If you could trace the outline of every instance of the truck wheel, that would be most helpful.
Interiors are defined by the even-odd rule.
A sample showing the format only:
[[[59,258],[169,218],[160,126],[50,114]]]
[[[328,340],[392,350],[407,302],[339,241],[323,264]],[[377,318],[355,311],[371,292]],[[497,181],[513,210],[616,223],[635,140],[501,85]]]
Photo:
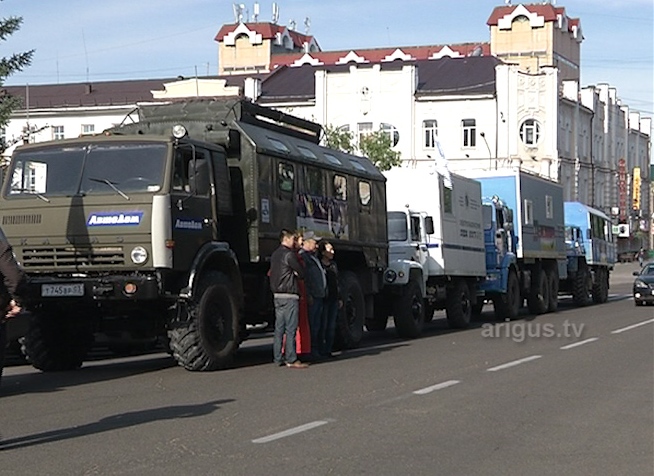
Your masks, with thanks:
[[[573,279],[573,290],[572,295],[574,304],[578,306],[586,306],[589,302],[589,275],[587,266],[585,261],[581,261],[577,271]]]
[[[177,362],[186,369],[192,371],[210,371],[224,368],[230,364],[239,344],[239,310],[230,285],[230,280],[225,274],[218,272],[211,272],[206,275],[199,284],[193,302],[189,303],[187,320],[174,323],[168,333],[170,340],[170,346]]]
[[[507,280],[507,290],[506,294],[500,295],[496,295],[493,299],[495,318],[498,320],[513,320],[517,318],[522,304],[522,298],[520,290],[520,285],[515,270],[510,270]]]
[[[0,322],[0,383],[1,385],[2,373],[4,365],[4,361],[5,357],[7,344],[6,339],[6,326],[4,322]]]
[[[536,272],[536,278],[532,282],[531,290],[527,299],[528,303],[528,308],[531,314],[539,315],[547,312],[548,310],[550,296],[547,276],[544,270],[541,269]]]
[[[548,303],[547,312],[556,312],[558,308],[559,279],[558,270],[556,266],[552,266],[547,274],[548,285],[549,293],[549,299]]]
[[[64,316],[57,312],[42,311],[33,314],[27,332],[22,341],[21,350],[31,364],[36,368],[44,372],[74,370],[81,366],[93,343],[93,333],[89,326],[82,323],[80,319],[75,319]]]
[[[393,313],[396,331],[399,336],[405,338],[415,338],[421,335],[424,324],[424,301],[419,283],[414,280],[410,280],[407,284],[402,293],[395,301],[393,307]]]
[[[467,328],[470,323],[472,315],[472,307],[470,289],[467,283],[461,279],[456,279],[447,291],[446,316],[449,327],[454,328]]]
[[[608,270],[604,268],[599,268],[596,272],[596,279],[593,284],[592,292],[593,302],[597,304],[605,303],[608,299]]]
[[[336,344],[337,348],[354,348],[359,345],[363,336],[363,330],[365,319],[365,299],[359,282],[356,276],[353,272],[346,271],[341,273],[341,287],[343,298],[343,306],[339,313],[337,325],[337,333]]]

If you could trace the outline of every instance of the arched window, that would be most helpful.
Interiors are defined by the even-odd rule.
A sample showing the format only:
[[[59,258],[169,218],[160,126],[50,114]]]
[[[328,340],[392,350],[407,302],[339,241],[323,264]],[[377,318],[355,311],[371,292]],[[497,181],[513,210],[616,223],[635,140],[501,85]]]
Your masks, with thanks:
[[[385,123],[380,123],[380,130],[386,134],[389,137],[391,146],[392,147],[396,146],[399,141],[399,132],[395,126],[391,124]]]
[[[523,143],[528,146],[535,146],[538,142],[540,135],[540,126],[537,120],[531,119],[526,119],[522,124],[520,128],[520,137]]]

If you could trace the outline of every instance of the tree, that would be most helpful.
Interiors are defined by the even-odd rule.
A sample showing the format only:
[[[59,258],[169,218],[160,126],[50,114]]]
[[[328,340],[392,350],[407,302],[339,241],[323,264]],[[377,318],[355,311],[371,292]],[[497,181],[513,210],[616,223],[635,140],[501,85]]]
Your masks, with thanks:
[[[388,134],[383,131],[379,130],[362,136],[358,148],[359,152],[370,159],[374,165],[382,171],[388,170],[393,167],[401,165],[400,153],[391,149],[391,140]],[[353,153],[358,150],[354,143],[354,135],[348,130],[338,129],[331,126],[325,126],[325,141],[327,146],[348,153]]]
[[[374,165],[382,171],[390,170],[393,167],[401,165],[400,153],[391,149],[391,140],[388,134],[383,131],[379,130],[372,133],[362,136],[360,140],[359,148],[362,154],[370,159]]]
[[[16,53],[8,57],[4,57],[0,58],[0,127],[6,126],[13,111],[17,108],[22,106],[21,98],[9,96],[2,87],[6,78],[15,73],[30,65],[34,50],[21,53]],[[22,21],[22,17],[9,17],[0,19],[0,42],[8,40],[6,39],[21,28]]]

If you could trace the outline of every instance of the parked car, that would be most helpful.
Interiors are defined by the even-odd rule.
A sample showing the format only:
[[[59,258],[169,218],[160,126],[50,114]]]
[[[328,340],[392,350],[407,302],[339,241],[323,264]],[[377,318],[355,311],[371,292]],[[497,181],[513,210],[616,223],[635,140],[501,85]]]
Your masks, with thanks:
[[[640,271],[636,271],[632,274],[636,277],[633,284],[633,297],[636,306],[640,306],[654,303],[654,262],[649,262],[644,265]]]

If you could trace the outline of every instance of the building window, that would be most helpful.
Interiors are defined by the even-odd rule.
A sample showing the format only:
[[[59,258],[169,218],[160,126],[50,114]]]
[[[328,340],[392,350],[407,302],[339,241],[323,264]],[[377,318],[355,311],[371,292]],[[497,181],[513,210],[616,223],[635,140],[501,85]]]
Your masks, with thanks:
[[[391,124],[381,123],[380,125],[380,129],[383,133],[389,137],[391,147],[395,147],[399,141],[399,132],[396,127]]]
[[[436,142],[438,134],[437,124],[437,120],[426,120],[422,123],[424,142],[424,148],[429,149],[434,149],[436,146]]]
[[[52,127],[53,135],[53,139],[56,140],[60,140],[64,139],[64,126],[54,126]]]
[[[358,142],[360,144],[363,137],[372,133],[373,130],[373,126],[371,122],[367,122],[363,123],[359,123],[357,124]]]
[[[82,134],[85,135],[89,135],[94,134],[95,130],[94,124],[83,124],[82,127]]]
[[[465,119],[462,121],[463,139],[463,147],[476,147],[476,119]]]
[[[535,146],[539,140],[540,134],[540,126],[537,120],[532,119],[528,119],[523,122],[520,128],[520,137],[522,141],[525,145],[531,146]]]

